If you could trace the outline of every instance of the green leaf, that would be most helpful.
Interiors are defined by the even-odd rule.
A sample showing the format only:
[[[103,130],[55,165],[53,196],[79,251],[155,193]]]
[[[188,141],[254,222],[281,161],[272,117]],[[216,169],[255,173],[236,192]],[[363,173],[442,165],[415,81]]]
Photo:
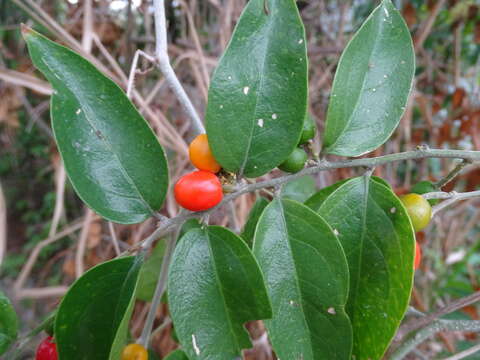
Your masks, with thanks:
[[[414,235],[406,210],[391,189],[376,181],[363,177],[358,177],[345,182],[334,191],[320,206],[318,212],[335,230],[347,256],[350,274],[350,287],[347,308],[347,312],[352,322],[354,337],[354,345],[352,355],[358,360],[376,360],[381,358],[393,337],[407,308],[413,283]]]
[[[6,352],[8,349],[17,338],[18,326],[18,320],[17,315],[9,299],[5,295],[1,290],[0,293],[0,355]]]
[[[149,217],[162,206],[168,186],[168,170],[165,155],[152,130],[120,88],[85,59],[68,49],[51,41],[30,29],[24,29],[24,35],[33,63],[47,78],[55,90],[51,100],[52,125],[58,147],[66,168],[67,173],[77,193],[86,204],[103,217],[115,222],[128,224],[141,222]]]
[[[306,112],[307,96],[307,63],[305,31],[294,0],[250,0],[247,5],[237,25],[231,41],[214,74],[210,85],[206,121],[209,143],[216,159],[225,169],[252,177],[263,175],[283,162],[291,153],[299,141]]]
[[[249,247],[252,247],[254,236],[255,230],[259,219],[265,207],[269,204],[268,200],[262,197],[258,197],[254,205],[250,211],[249,215],[242,232],[241,237],[245,240]]]
[[[384,0],[372,13],[346,47],[341,57],[335,76],[323,140],[326,153],[347,156],[358,156],[373,150],[383,144],[391,135],[398,125],[405,108],[412,85],[415,67],[413,46],[409,30],[400,14],[389,0]]]
[[[192,229],[201,228],[202,225],[198,219],[194,218],[186,220],[180,229],[179,238],[180,240],[186,233]]]
[[[158,280],[166,245],[164,240],[160,240],[155,247],[152,252],[149,258],[144,262],[140,271],[137,289],[136,292],[136,297],[143,301],[151,301],[153,297]]]
[[[185,353],[181,350],[176,350],[172,352],[164,359],[167,360],[189,360]]]
[[[72,285],[60,304],[55,321],[55,336],[60,360],[118,360],[127,338],[128,324],[133,309],[134,295],[140,269],[143,259],[139,257],[122,257],[103,263],[89,270]]]
[[[270,318],[271,309],[261,273],[254,257],[243,240],[225,228],[214,226],[190,230],[177,245],[169,271],[168,289],[169,307],[177,335],[185,351],[190,359],[229,359],[240,358],[242,349],[251,347],[249,336],[242,324],[248,321]]]
[[[330,186],[324,188],[319,191],[313,195],[305,201],[305,205],[309,207],[315,211],[318,211],[320,207],[327,198],[337,189],[351,179],[344,179]],[[386,186],[391,189],[390,184],[380,177],[372,176],[371,179],[382,185]]]
[[[338,240],[329,226],[320,216],[305,206],[295,201],[276,199],[266,208],[257,226],[254,244],[254,254],[258,260],[266,281],[268,293],[272,302],[273,319],[265,321],[274,350],[280,359],[302,359],[306,360],[321,359],[350,359],[352,344],[352,330],[350,322],[345,312],[349,281],[348,269],[345,255]]]
[[[312,176],[307,175],[288,182],[282,186],[280,193],[280,197],[287,199],[295,200],[302,203],[308,199],[311,195],[315,193],[316,189],[316,185],[315,180]]]

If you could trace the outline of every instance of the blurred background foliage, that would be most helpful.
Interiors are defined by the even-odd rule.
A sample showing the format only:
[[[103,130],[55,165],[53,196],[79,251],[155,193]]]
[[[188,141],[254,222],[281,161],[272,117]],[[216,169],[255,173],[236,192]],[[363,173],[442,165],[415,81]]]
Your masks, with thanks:
[[[154,49],[152,5],[150,0],[1,0],[0,6],[0,183],[6,200],[0,199],[0,285],[14,301],[21,315],[23,330],[34,327],[55,306],[68,285],[77,277],[78,261],[86,268],[116,256],[110,240],[115,234],[124,248],[137,242],[155,227],[153,220],[134,226],[115,225],[113,235],[107,223],[94,216],[89,218],[87,211],[64,178],[49,122],[49,85],[32,66],[19,30],[19,23],[25,23],[69,47],[87,43],[84,53],[123,87],[136,49],[152,53]],[[426,144],[433,148],[480,150],[480,2],[476,0],[394,0],[411,30],[417,56],[416,78],[411,98],[401,124],[389,142],[368,156],[375,156],[411,149]],[[416,234],[425,255],[416,275],[412,304],[417,310],[428,312],[480,289],[479,200],[472,199],[458,204],[441,213],[424,232]],[[210,76],[229,39],[246,0],[167,0],[169,50],[175,70],[200,113],[204,113]],[[309,109],[319,128],[319,135],[313,145],[318,151],[335,69],[342,49],[378,2],[363,0],[297,0],[306,26],[310,61]],[[142,73],[138,75],[135,85],[143,104],[136,102],[167,150],[173,181],[187,168],[186,147],[192,137],[185,114],[157,71],[152,70],[147,63],[141,63]],[[392,164],[376,169],[375,174],[387,180],[399,194],[407,192],[417,182],[423,180],[439,181],[456,165],[452,161],[435,159]],[[469,347],[480,340],[475,333],[441,333],[417,349],[412,359],[441,358]],[[443,190],[469,191],[479,189],[480,167],[469,166]],[[171,324],[156,333],[153,350],[161,357],[176,347]],[[248,325],[257,346],[246,353],[246,359],[269,359],[273,357],[258,339],[264,330],[261,322]],[[357,174],[356,169],[341,169],[323,173],[310,180],[319,188]],[[138,300],[131,326],[132,337],[139,336],[149,304]],[[254,194],[236,200],[237,224],[242,227],[255,200]],[[470,306],[448,316],[466,319],[479,319],[478,306]],[[172,217],[178,210],[170,194],[163,212]],[[305,188],[292,186],[288,191],[290,197],[302,199]],[[225,225],[229,221],[225,214],[216,214],[210,221]],[[158,325],[167,317],[167,309],[165,304],[158,313]],[[157,266],[149,266],[150,274],[143,282],[152,286],[149,276],[154,277]],[[2,209],[6,209],[6,229],[1,226]],[[78,242],[86,243],[85,251],[78,255]],[[158,250],[153,261],[157,263],[163,251]]]

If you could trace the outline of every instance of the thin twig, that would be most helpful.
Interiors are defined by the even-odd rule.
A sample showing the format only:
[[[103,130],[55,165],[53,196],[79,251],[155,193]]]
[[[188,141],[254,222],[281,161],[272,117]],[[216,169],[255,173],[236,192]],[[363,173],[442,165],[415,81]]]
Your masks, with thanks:
[[[432,217],[434,216],[440,211],[451,205],[456,202],[461,200],[465,200],[473,198],[478,197],[480,196],[480,191],[474,191],[462,193],[458,193],[454,191],[455,192],[446,193],[449,197],[443,197],[441,198],[447,199],[432,208]],[[442,194],[438,192],[434,193],[432,194]]]
[[[57,231],[60,219],[63,212],[64,204],[64,194],[66,179],[66,173],[65,168],[61,160],[58,165],[56,177],[56,194],[54,212],[49,232],[49,238],[53,237]]]
[[[55,236],[46,238],[38,243],[31,252],[17,279],[14,284],[13,288],[15,293],[17,293],[21,290],[33,267],[42,249],[47,246],[78,230],[83,226],[84,221],[82,218],[82,221],[78,221],[66,227],[61,231],[56,234]]]
[[[75,258],[75,271],[77,279],[81,277],[84,272],[84,264],[83,260],[85,252],[86,244],[88,237],[90,225],[93,219],[94,214],[92,210],[87,209],[85,219],[83,224],[82,229],[78,242],[77,250]]]
[[[189,117],[195,132],[198,133],[205,133],[205,129],[192,103],[178,79],[170,63],[167,48],[166,22],[164,0],[154,0],[156,39],[156,55],[158,62],[158,67],[164,76],[167,82]]]
[[[82,43],[82,47],[85,52],[90,53],[92,48],[93,36],[93,17],[92,0],[85,0],[83,10],[83,20]]]
[[[459,163],[458,163],[453,170],[448,173],[446,177],[440,180],[434,184],[435,187],[439,189],[446,185],[450,182],[457,176],[458,176],[465,167],[471,163],[471,162],[467,161],[463,161]]]
[[[480,344],[476,344],[478,345],[473,346],[468,349],[458,353],[450,357],[443,359],[446,360],[460,360],[465,358],[471,355],[476,353],[476,352],[480,351]]]
[[[172,322],[171,318],[167,316],[164,320],[157,328],[152,331],[150,338],[151,340],[155,338],[155,336],[172,323]]]
[[[271,187],[275,187],[303,176],[334,169],[345,168],[363,167],[370,168],[394,162],[412,159],[439,158],[465,159],[475,161],[480,161],[480,151],[445,150],[437,149],[427,149],[421,148],[417,150],[381,156],[377,157],[348,160],[343,160],[335,162],[331,162],[324,160],[316,162],[314,166],[308,167],[297,173],[242,186],[235,191],[225,196],[221,203],[211,209],[201,212],[185,212],[173,218],[164,219],[153,233],[141,242],[130,248],[128,252],[135,252],[141,248],[148,249],[157,238],[168,233],[173,229],[175,225],[180,224],[191,218],[204,216],[214,211],[229,202],[244,194],[265,188]]]
[[[108,221],[108,224],[111,237],[113,245],[115,251],[117,256],[121,255],[120,254],[120,249],[117,237],[115,232],[114,225],[112,222]]]
[[[412,332],[426,326],[430,324],[442,316],[451,313],[474,303],[480,301],[480,290],[470,295],[457,300],[438,310],[432,313],[420,318],[412,319],[400,327],[399,333],[397,337],[396,342],[401,342],[403,338]]]
[[[127,85],[127,90],[126,95],[130,100],[131,96],[132,88],[134,87],[135,77],[137,70],[138,63],[140,56],[142,56],[152,63],[154,63],[156,59],[152,56],[148,54],[141,50],[137,50],[134,55],[134,56],[131,67]]]
[[[232,230],[236,233],[240,232],[239,231],[239,228],[237,218],[235,205],[233,200],[228,205],[228,218],[229,224]]]
[[[167,241],[167,245],[160,272],[159,276],[151,306],[144,325],[141,335],[137,342],[145,347],[149,346],[148,345],[154,322],[156,315],[157,310],[161,300],[161,298],[166,288],[167,284],[168,270],[172,256],[174,251],[177,237],[181,228],[177,228],[179,229],[174,233],[171,236]]]
[[[404,359],[406,355],[407,355],[423,341],[441,331],[461,331],[476,332],[480,331],[480,321],[474,320],[437,320],[421,330],[400,346],[397,350],[389,359],[392,360],[399,360]]]

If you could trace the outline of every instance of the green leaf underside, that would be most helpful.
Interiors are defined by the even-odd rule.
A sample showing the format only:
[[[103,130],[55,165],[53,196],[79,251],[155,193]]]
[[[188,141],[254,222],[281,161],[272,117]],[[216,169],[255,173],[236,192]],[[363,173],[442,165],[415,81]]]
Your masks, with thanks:
[[[136,297],[141,300],[146,301],[151,301],[153,297],[160,271],[166,245],[164,240],[160,240],[156,245],[151,254],[149,258],[143,264],[139,274],[138,287],[137,285]]]
[[[256,177],[264,174],[280,164],[293,151],[299,140],[306,112],[307,94],[307,64],[305,31],[294,0],[250,0],[247,5],[238,23],[232,39],[213,76],[210,88],[206,119],[209,142],[216,160],[227,170],[242,173],[248,177]]]
[[[72,285],[60,304],[55,322],[55,336],[60,360],[118,360],[127,338],[128,324],[133,309],[135,289],[142,260],[137,257],[123,257],[103,263],[91,269],[87,272]]]
[[[390,0],[384,0],[373,12],[348,44],[342,55],[336,72],[328,111],[324,136],[324,145],[326,153],[347,156],[358,156],[373,150],[383,144],[391,135],[397,126],[404,111],[411,88],[414,74],[414,50],[409,30],[400,14],[394,7]]]
[[[407,213],[400,201],[390,189],[377,181],[370,180],[366,177],[359,177],[347,181],[336,188],[320,206],[318,212],[336,232],[346,254],[350,273],[350,290],[346,309],[352,322],[354,337],[353,355],[358,360],[376,360],[382,357],[394,335],[407,308],[413,283],[414,235]]]
[[[283,185],[280,192],[280,197],[287,199],[295,200],[302,203],[308,199],[316,190],[316,186],[315,179],[311,176],[307,175],[291,181]]]
[[[46,77],[55,90],[51,100],[52,125],[58,147],[66,168],[67,173],[76,191],[83,201],[96,212],[107,219],[120,223],[138,223],[149,217],[162,206],[168,186],[168,168],[163,150],[151,129],[119,87],[81,56],[31,30],[27,30],[25,37],[33,63]]]
[[[0,355],[6,352],[11,345],[15,340],[17,336],[18,326],[18,320],[17,315],[9,299],[0,290]]]
[[[166,357],[165,360],[189,360],[185,353],[181,350],[175,350]]]
[[[245,240],[249,247],[252,247],[253,243],[254,235],[257,224],[260,217],[266,207],[269,203],[269,201],[263,197],[259,197],[250,211],[247,221],[244,227],[242,232],[241,237]]]
[[[254,244],[254,253],[264,274],[273,310],[273,319],[265,321],[274,350],[280,359],[326,360],[339,359],[345,360],[350,359],[352,344],[352,328],[345,310],[348,292],[349,276],[345,255],[338,240],[329,226],[320,216],[302,204],[291,200],[274,200],[264,211],[257,226]]]
[[[243,240],[225,228],[214,226],[203,229],[191,229],[177,245],[169,271],[168,290],[169,305],[176,332],[184,350],[190,359],[233,359],[240,358],[242,349],[251,347],[251,343],[243,324],[248,321],[270,318],[271,309],[261,273],[254,257]]]

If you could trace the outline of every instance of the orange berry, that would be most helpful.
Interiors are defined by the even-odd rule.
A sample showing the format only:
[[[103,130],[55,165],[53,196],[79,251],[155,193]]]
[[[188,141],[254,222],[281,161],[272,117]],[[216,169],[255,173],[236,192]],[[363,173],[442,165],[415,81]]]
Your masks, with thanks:
[[[193,140],[189,146],[189,153],[190,159],[192,163],[197,169],[211,172],[216,173],[220,171],[221,167],[216,160],[213,155],[211,151],[208,143],[208,139],[206,134],[200,134]]]
[[[121,356],[121,360],[148,360],[148,352],[142,345],[138,344],[128,344],[124,349]]]

